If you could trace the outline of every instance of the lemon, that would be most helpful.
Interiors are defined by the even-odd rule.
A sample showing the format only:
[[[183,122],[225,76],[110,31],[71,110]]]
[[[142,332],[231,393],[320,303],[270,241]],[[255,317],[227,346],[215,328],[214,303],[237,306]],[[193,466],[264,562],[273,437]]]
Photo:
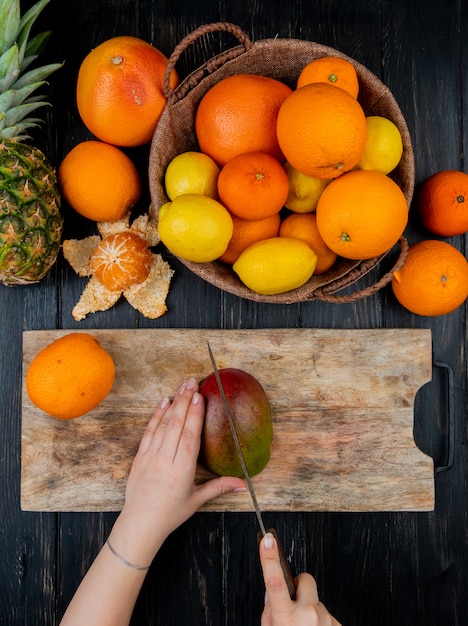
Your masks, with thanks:
[[[216,259],[225,252],[232,236],[233,228],[233,221],[227,209],[217,201],[207,196],[199,194],[186,194],[178,196],[171,202],[163,204],[159,210],[158,232],[161,240],[172,253],[183,259],[197,263],[210,262]]]
[[[194,151],[189,151],[180,154],[172,159],[166,169],[165,176],[165,185],[166,193],[170,200],[174,200],[177,196],[185,194],[200,194],[208,196],[214,199],[218,199],[217,182],[220,169],[213,159],[206,154]]]
[[[403,146],[401,134],[397,126],[388,119],[380,116],[370,116],[366,118],[367,128],[367,139],[364,151],[357,165],[357,169],[368,170],[375,170],[388,175],[400,162],[403,151]]]
[[[289,183],[289,192],[288,197],[285,203],[285,207],[294,212],[299,213],[309,213],[315,211],[319,198],[322,192],[329,183],[329,179],[320,179],[305,175],[286,162],[284,166],[288,175]]]
[[[233,268],[243,283],[255,292],[266,295],[279,294],[300,287],[313,275],[317,262],[317,257],[308,244],[299,239],[284,237],[274,237],[254,243],[245,250],[234,264]]]

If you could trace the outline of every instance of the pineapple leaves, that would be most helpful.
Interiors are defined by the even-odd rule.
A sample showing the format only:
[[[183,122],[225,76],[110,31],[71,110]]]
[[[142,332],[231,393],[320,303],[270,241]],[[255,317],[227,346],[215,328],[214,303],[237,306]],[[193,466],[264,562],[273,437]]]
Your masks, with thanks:
[[[0,56],[0,93],[6,92],[18,77],[20,73],[20,63],[18,46],[14,44]]]
[[[0,54],[3,54],[15,42],[20,26],[20,4],[19,0],[9,0],[1,3],[0,10]]]

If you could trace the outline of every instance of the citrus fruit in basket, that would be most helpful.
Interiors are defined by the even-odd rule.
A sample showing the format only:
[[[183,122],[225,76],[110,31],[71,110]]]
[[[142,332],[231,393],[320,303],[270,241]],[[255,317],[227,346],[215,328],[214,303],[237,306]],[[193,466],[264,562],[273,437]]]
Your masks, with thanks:
[[[172,200],[179,195],[188,194],[199,194],[206,195],[214,199],[218,199],[217,183],[220,169],[211,157],[203,153],[195,151],[189,151],[177,155],[170,161],[165,173],[165,188],[167,196]]]
[[[243,252],[233,266],[234,270],[245,285],[257,293],[268,295],[283,293],[302,286],[313,274],[317,261],[317,257],[306,242],[297,239],[282,237],[274,237],[252,244]]]
[[[70,333],[50,343],[33,358],[26,374],[26,390],[32,402],[43,411],[57,419],[67,420],[79,417],[95,408],[107,395],[113,386],[115,374],[115,366],[112,358],[95,337],[87,333]]]
[[[289,186],[288,196],[285,202],[285,207],[297,213],[307,213],[315,211],[319,198],[322,192],[332,179],[327,179],[311,177],[303,174],[286,162],[284,166],[288,176]]]
[[[209,155],[221,166],[238,154],[255,151],[267,152],[279,160],[284,159],[276,137],[276,122],[279,109],[286,98],[292,91],[290,87],[276,79],[254,74],[237,74],[222,79],[208,90],[199,103],[195,118],[195,127],[197,139],[201,150]]]
[[[278,235],[281,220],[279,212],[269,217],[258,220],[244,220],[232,215],[233,225],[233,233],[226,250],[219,258],[219,260],[232,265],[246,248],[260,240],[267,239]]]
[[[113,222],[122,218],[136,204],[141,194],[141,180],[137,169],[129,157],[121,150],[115,146],[98,141],[87,141],[77,144],[65,157],[58,168],[58,180],[63,197],[75,210],[86,218],[100,222]]]
[[[105,41],[92,50],[84,59],[79,69],[76,92],[78,111],[84,123],[91,132],[102,141],[121,146],[139,146],[150,142],[160,116],[166,103],[163,87],[164,74],[168,59],[162,52],[147,42],[135,37],[127,36],[117,36]],[[170,84],[174,88],[178,82],[177,73],[172,71]]]
[[[355,98],[345,91],[324,83],[312,83],[295,90],[284,102],[279,110],[277,122],[277,135],[279,143],[287,161],[295,168],[308,176],[333,179],[352,169],[358,162],[364,150],[367,137],[367,127],[364,111]]]
[[[403,153],[403,144],[401,134],[397,126],[390,120],[381,116],[370,116],[366,118],[367,128],[367,139],[364,151],[357,165],[358,169],[371,170],[375,170],[387,175],[394,170],[400,161]]]
[[[204,263],[213,261],[219,257],[226,251],[233,232],[233,221],[228,211],[222,204],[207,196],[196,194],[187,194],[179,196],[160,207],[159,212],[158,232],[162,242],[174,254],[186,260],[198,263]]]
[[[276,158],[264,152],[249,152],[237,155],[227,162],[221,170],[218,180],[218,189],[220,200],[230,212],[240,218],[257,220],[272,216],[282,209],[288,195],[289,187],[288,176],[284,168]]]
[[[152,256],[144,238],[135,233],[126,231],[108,235],[103,238],[93,251],[90,258],[90,270],[100,283],[112,291],[120,291],[125,290],[132,285],[141,283],[148,277],[151,266]]]
[[[402,306],[414,313],[423,316],[435,316],[442,315],[452,312],[464,302],[468,295],[468,264],[463,254],[450,244],[446,242],[437,240],[424,240],[410,246],[407,258],[402,268],[394,273],[392,281],[392,288],[395,296]]]
[[[280,225],[279,236],[300,239],[306,242],[311,248],[317,256],[317,264],[313,273],[317,275],[322,274],[330,269],[337,259],[337,255],[326,245],[318,230],[316,220],[316,213],[311,213],[303,214],[293,213],[285,218]]]
[[[316,212],[318,229],[327,246],[340,256],[348,259],[359,260],[376,257],[388,251],[401,237],[408,221],[408,208],[405,196],[398,185],[386,175],[373,171],[356,170],[345,174],[332,181],[323,192],[319,200]]]
[[[343,58],[335,56],[328,56],[315,59],[308,63],[303,69],[298,78],[297,89],[307,84],[320,82],[336,86],[346,91],[356,99],[359,92],[359,80],[355,68],[351,62]]]
[[[455,170],[443,170],[434,174],[424,181],[419,190],[416,199],[416,206],[424,226],[433,233],[443,236],[461,235],[468,231],[468,174]]]

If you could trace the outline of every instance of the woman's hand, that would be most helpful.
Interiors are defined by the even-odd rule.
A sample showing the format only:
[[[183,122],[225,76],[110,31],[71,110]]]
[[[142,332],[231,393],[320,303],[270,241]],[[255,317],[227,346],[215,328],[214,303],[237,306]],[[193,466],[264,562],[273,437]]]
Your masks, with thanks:
[[[230,491],[245,490],[245,482],[239,478],[219,477],[196,487],[194,481],[204,415],[204,398],[198,391],[198,383],[191,379],[181,387],[171,403],[167,398],[161,401],[147,427],[134,460],[127,483],[125,505],[111,533],[110,541],[115,550],[134,563],[146,564],[150,562],[167,536],[208,501]]]
[[[340,626],[336,619],[331,616],[323,604],[319,601],[316,583],[311,574],[303,573],[296,578],[296,601],[291,600],[281,566],[277,544],[273,535],[267,533],[260,543],[260,556],[266,589],[265,606],[261,621],[261,626]]]

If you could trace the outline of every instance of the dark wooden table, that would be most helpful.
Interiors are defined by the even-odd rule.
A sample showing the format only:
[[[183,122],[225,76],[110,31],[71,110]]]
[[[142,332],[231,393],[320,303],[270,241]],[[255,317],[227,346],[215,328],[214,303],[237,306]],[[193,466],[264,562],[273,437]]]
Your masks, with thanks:
[[[274,513],[268,520],[282,536],[296,571],[307,570],[316,576],[323,601],[346,626],[464,626],[468,625],[467,480],[465,443],[466,363],[465,355],[466,305],[445,317],[425,318],[412,315],[397,304],[388,286],[372,297],[348,305],[313,301],[297,305],[256,304],[230,295],[204,283],[168,256],[176,272],[168,300],[169,313],[154,322],[140,316],[123,300],[108,312],[91,315],[79,324],[72,319],[71,310],[85,284],[62,259],[39,285],[0,289],[1,440],[0,623],[11,626],[56,625],[81,579],[105,539],[116,515],[109,513],[29,513],[20,511],[21,365],[22,330],[65,328],[261,328],[265,327],[356,328],[431,328],[434,358],[452,365],[454,374],[453,401],[455,424],[450,468],[436,474],[436,511],[425,513]],[[280,0],[233,2],[194,0],[187,2],[139,0],[52,0],[40,20],[40,26],[54,30],[46,56],[49,61],[65,60],[65,67],[50,79],[53,108],[47,111],[47,124],[34,138],[56,165],[75,144],[89,136],[76,112],[74,89],[79,64],[89,50],[112,35],[131,34],[147,39],[168,55],[185,34],[204,23],[225,20],[237,24],[254,40],[275,36],[307,39],[329,45],[362,62],[391,88],[405,116],[414,142],[417,184],[439,169],[463,169],[468,142],[468,7],[462,0],[375,0],[287,2]],[[263,582],[255,548],[256,518],[250,513],[198,513],[169,538],[150,571],[136,609],[133,624],[239,626],[258,625],[263,603]],[[415,410],[415,439],[421,448],[434,457],[437,467],[447,463],[447,392],[444,375],[435,369],[433,381],[418,392]],[[233,42],[228,37],[213,36],[187,51],[177,66],[182,76]],[[91,227],[64,205],[66,237],[86,236]],[[406,233],[410,243],[428,236],[413,215]],[[145,177],[148,148],[130,151]],[[465,252],[465,237],[453,237],[450,242]],[[362,282],[375,280],[386,268],[385,263]],[[147,188],[139,206],[145,210],[150,198]]]

